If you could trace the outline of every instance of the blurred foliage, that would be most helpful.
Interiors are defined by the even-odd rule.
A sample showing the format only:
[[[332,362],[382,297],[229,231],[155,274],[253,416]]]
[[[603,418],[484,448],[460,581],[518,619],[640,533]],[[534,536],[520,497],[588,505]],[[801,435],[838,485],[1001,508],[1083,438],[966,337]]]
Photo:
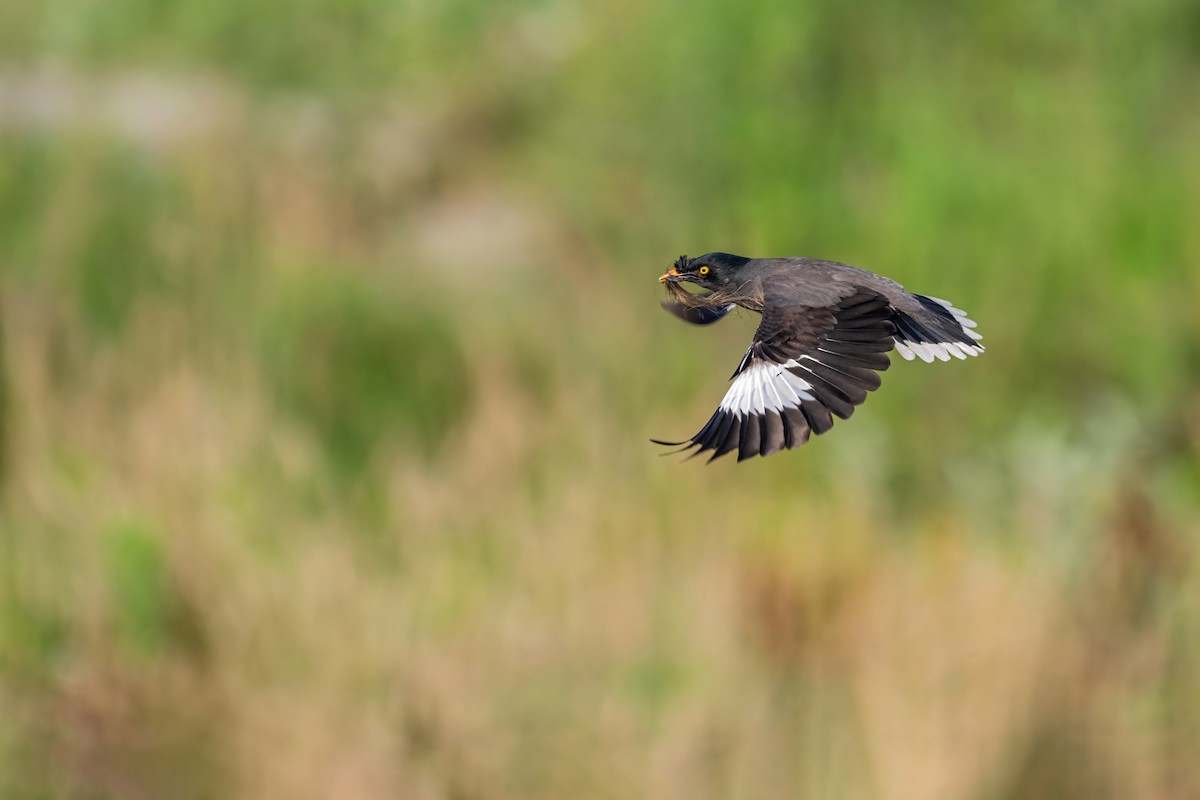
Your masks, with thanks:
[[[864,798],[1185,797],[1200,795],[1200,590],[1200,315],[1200,14],[1190,2],[806,3],[328,0],[43,2],[0,6],[0,797],[860,797]],[[898,364],[855,417],[796,453],[706,468],[659,458],[646,438],[687,436],[708,417],[756,322],[744,312],[710,329],[686,328],[658,310],[655,276],[681,252],[820,255],[873,269],[965,308],[980,322],[988,353],[966,364]]]
[[[397,426],[407,431],[412,446],[428,450],[439,444],[465,412],[469,404],[467,368],[446,315],[433,315],[406,296],[373,291],[361,283],[326,281],[313,286],[293,287],[292,296],[279,298],[268,312],[263,339],[263,372],[272,379],[282,403],[315,429],[335,463],[352,471],[364,466],[375,444]]]

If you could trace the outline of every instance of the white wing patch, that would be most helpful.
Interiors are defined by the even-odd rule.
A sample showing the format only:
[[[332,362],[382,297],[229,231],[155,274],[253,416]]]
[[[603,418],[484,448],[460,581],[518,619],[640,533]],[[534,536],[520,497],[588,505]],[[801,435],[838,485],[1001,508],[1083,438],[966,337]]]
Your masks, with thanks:
[[[928,342],[916,342],[896,338],[895,349],[905,360],[920,359],[930,364],[935,358],[942,361],[949,361],[951,357],[962,360],[969,356],[978,356],[985,349],[981,346],[974,346],[959,342],[932,343]],[[934,301],[948,310],[959,324],[963,333],[977,342],[983,338],[975,330],[977,323],[967,317],[966,312],[954,306],[948,301],[939,298],[926,296],[930,300]]]
[[[802,400],[815,400],[810,383],[790,372],[787,368],[799,366],[798,362],[791,360],[784,365],[756,359],[738,375],[720,404],[720,409],[736,414],[740,417],[748,415],[761,415],[769,411],[781,412],[786,408],[799,408]]]

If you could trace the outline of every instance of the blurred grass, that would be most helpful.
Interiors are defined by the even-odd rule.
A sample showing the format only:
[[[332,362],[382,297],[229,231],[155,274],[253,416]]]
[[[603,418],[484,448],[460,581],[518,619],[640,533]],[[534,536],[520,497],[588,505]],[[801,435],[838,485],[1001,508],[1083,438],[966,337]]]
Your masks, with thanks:
[[[1002,5],[622,3],[588,7],[566,2],[44,3],[0,7],[0,797],[862,797],[866,798],[1187,797],[1200,794],[1200,600],[1195,581],[1200,502],[1200,102],[1200,16],[1185,2]],[[686,329],[658,310],[657,271],[677,255],[712,250],[836,257],[967,307],[986,335],[986,357],[954,366],[900,364],[855,418],[796,454],[708,468],[658,459],[647,437],[687,435],[706,418],[755,323],[747,313],[712,330]]]

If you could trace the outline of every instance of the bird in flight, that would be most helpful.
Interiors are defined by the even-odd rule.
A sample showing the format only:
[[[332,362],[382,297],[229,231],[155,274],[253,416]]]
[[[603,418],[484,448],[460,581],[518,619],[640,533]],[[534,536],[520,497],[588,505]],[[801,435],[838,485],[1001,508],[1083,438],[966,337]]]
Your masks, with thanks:
[[[833,426],[833,415],[846,420],[881,382],[878,372],[888,369],[893,347],[905,360],[946,361],[979,355],[984,350],[974,322],[948,301],[908,292],[899,283],[865,270],[836,262],[797,257],[750,258],[719,252],[692,258],[683,255],[659,278],[673,298],[661,305],[682,320],[699,325],[714,324],[737,306],[761,313],[761,320],[752,342],[732,376],[732,384],[707,424],[690,439],[679,442],[651,441],[699,454],[712,450],[709,461],[736,450],[739,461],[757,455],[765,456],[804,444],[812,434],[823,434]],[[691,293],[679,284],[687,281],[703,291]]]

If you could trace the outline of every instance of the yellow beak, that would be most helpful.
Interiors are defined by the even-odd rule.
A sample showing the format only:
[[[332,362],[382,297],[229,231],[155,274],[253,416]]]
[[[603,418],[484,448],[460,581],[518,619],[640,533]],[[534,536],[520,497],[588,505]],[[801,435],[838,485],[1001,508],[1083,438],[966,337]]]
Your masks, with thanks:
[[[665,283],[669,280],[676,280],[681,277],[675,268],[676,267],[672,267],[659,278],[659,283]]]

